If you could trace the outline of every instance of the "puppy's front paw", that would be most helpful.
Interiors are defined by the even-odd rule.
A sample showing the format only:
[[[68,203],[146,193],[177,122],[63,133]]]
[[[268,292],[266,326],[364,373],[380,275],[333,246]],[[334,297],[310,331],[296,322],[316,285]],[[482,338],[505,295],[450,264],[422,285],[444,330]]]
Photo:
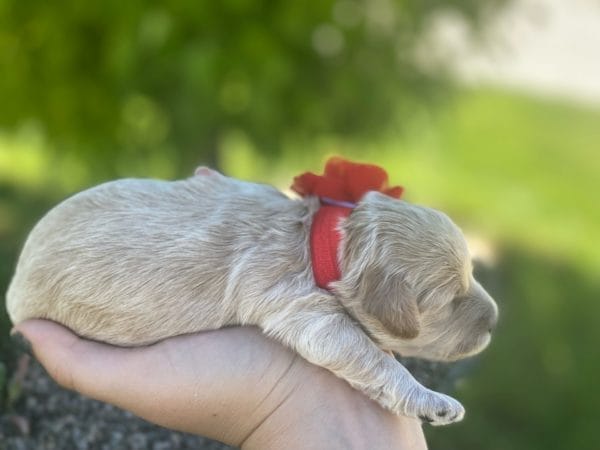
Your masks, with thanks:
[[[463,406],[456,400],[446,395],[429,390],[425,390],[412,398],[410,404],[406,405],[407,412],[411,415],[419,418],[424,422],[428,423],[435,426],[448,424],[460,421],[463,419],[465,411]]]

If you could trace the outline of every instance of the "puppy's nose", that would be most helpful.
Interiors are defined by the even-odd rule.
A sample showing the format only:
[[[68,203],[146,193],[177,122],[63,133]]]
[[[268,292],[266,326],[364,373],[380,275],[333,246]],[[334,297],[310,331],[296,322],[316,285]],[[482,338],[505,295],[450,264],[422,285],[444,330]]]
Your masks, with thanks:
[[[498,309],[495,303],[492,300],[491,305],[490,312],[488,320],[488,333],[492,333],[496,327],[498,322]]]
[[[493,299],[481,286],[475,279],[472,280],[471,295],[479,306],[480,316],[481,331],[487,331],[491,333],[496,327],[498,320],[498,309],[497,305]]]

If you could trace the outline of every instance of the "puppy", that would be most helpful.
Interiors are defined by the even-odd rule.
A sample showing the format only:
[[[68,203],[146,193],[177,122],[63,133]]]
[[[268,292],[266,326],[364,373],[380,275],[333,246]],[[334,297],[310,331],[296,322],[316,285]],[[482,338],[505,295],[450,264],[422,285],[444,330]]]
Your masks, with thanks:
[[[372,191],[363,196],[351,213],[337,225],[342,241],[337,255],[341,276],[326,289],[316,287],[311,266],[310,235],[312,220],[321,203],[315,197],[293,200],[270,186],[239,181],[203,167],[190,179],[170,182],[126,178],[103,184],[71,197],[50,211],[34,228],[26,242],[7,294],[7,306],[13,324],[31,318],[46,318],[62,323],[83,337],[123,346],[145,345],[176,335],[235,325],[255,325],[314,364],[325,367],[394,413],[418,417],[437,426],[461,420],[465,411],[458,401],[420,385],[389,353],[446,361],[451,361],[478,353],[487,345],[498,314],[496,304],[473,277],[467,245],[459,229],[444,214]]]

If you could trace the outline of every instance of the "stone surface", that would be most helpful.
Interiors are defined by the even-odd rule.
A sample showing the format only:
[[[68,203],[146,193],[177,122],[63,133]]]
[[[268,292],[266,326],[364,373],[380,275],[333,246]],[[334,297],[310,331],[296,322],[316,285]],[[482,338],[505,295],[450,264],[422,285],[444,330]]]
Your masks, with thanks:
[[[61,388],[54,383],[37,362],[32,361],[23,385],[23,396],[15,406],[13,413],[0,416],[0,450],[174,450],[224,450],[232,448],[202,437],[171,431],[146,422],[130,413]]]

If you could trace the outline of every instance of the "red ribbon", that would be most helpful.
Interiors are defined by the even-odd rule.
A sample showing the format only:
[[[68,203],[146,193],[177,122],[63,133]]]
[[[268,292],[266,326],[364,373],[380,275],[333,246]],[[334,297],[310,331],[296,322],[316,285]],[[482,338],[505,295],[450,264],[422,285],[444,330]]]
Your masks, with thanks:
[[[388,176],[385,170],[377,166],[347,161],[340,157],[332,157],[327,161],[324,174],[320,175],[308,172],[294,178],[292,189],[302,196],[318,196],[321,200],[321,206],[314,216],[310,234],[311,256],[314,277],[317,285],[324,289],[329,289],[329,284],[341,278],[338,259],[338,254],[341,235],[339,228],[341,221],[350,215],[354,206],[363,196],[367,191],[377,191],[395,198],[400,198],[404,190],[401,186],[388,187]]]
[[[388,187],[388,173],[379,166],[368,164],[351,162],[339,157],[332,157],[327,161],[323,175],[317,175],[311,172],[307,172],[295,177],[291,188],[302,196],[314,195],[320,197],[324,197],[338,201],[344,201],[357,203],[367,191],[377,191],[395,198],[400,198],[404,189],[400,186]]]

